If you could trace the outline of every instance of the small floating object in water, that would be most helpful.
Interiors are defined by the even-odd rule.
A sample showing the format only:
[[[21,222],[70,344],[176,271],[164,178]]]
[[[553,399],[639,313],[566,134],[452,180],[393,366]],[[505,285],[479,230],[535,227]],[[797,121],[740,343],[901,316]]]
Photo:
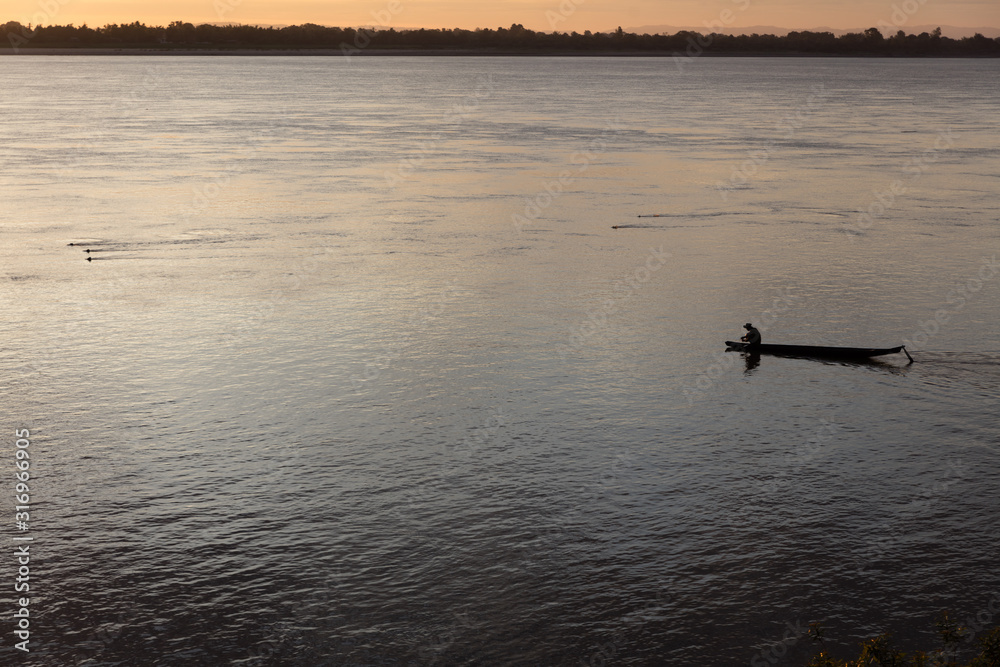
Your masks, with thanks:
[[[90,262],[93,261],[93,258],[88,256],[86,259],[86,261]]]
[[[664,214],[641,214],[636,217],[641,218],[651,218],[660,217],[664,215]]]

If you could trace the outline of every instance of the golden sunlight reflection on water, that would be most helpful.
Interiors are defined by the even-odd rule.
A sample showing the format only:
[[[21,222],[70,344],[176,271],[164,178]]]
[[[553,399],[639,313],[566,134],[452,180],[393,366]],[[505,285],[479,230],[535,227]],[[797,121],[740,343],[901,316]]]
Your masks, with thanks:
[[[570,664],[612,641],[621,664],[740,664],[780,638],[786,623],[823,619],[832,649],[845,651],[875,629],[888,628],[912,651],[940,608],[975,614],[1000,582],[984,554],[995,553],[998,312],[994,168],[997,104],[994,61],[707,59],[683,75],[666,59],[160,58],[21,58],[4,60],[4,89],[29,91],[0,126],[8,169],[2,170],[3,397],[8,423],[37,432],[37,536],[46,551],[44,646],[33,664],[155,659],[207,665],[269,658],[276,663]],[[746,320],[765,325],[764,342],[891,346],[907,338],[917,360],[861,364],[724,353]],[[908,189],[852,237],[849,229],[896,178]],[[958,138],[915,178],[904,169],[950,127]],[[826,93],[790,136],[777,123],[801,107],[820,83]],[[483,94],[464,116],[452,110],[478,88]],[[108,105],[134,90],[142,103]]]

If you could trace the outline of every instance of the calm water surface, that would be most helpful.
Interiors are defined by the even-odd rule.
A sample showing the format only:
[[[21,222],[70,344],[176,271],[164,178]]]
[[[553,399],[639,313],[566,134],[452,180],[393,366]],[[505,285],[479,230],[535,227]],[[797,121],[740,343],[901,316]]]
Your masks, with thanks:
[[[0,657],[20,664],[277,665],[687,665],[804,664],[813,649],[800,633],[821,620],[830,652],[845,658],[864,637],[890,630],[904,650],[933,647],[933,618],[947,608],[963,620],[986,617],[1000,595],[998,517],[1000,404],[999,62],[974,60],[702,59],[679,71],[671,59],[16,57],[0,62],[2,401],[8,471],[14,471],[14,428],[31,430],[31,517],[27,533],[6,522],[3,577],[14,581],[13,537],[31,535],[30,655],[16,651],[8,614]],[[763,325],[765,342],[909,347],[917,363],[897,354],[867,365],[722,353],[747,320]]]

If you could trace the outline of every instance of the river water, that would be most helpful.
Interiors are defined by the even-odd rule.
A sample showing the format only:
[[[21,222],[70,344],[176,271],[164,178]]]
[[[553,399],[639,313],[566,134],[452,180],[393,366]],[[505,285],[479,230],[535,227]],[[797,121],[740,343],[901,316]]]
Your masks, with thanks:
[[[984,60],[778,59],[562,58],[18,57],[2,59],[0,207],[4,477],[14,494],[17,429],[28,429],[30,518],[7,516],[2,572],[14,586],[17,548],[30,544],[30,653],[14,648],[19,593],[7,588],[1,660],[20,664],[251,665],[682,665],[803,664],[815,648],[802,635],[810,622],[822,622],[828,652],[847,658],[863,638],[888,630],[904,650],[935,647],[933,618],[944,608],[974,628],[996,623],[1000,412],[999,62]],[[724,353],[751,320],[769,342],[887,347],[905,343],[912,355],[859,364]]]

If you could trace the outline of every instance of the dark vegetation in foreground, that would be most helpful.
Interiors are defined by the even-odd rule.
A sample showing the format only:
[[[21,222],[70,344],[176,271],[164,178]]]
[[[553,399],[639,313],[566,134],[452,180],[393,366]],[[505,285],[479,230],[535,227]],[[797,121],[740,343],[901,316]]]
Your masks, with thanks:
[[[911,654],[905,654],[895,649],[888,634],[882,634],[861,644],[861,651],[857,658],[845,661],[832,658],[822,649],[807,663],[806,667],[1000,667],[1000,625],[978,637],[968,629],[960,626],[945,612],[935,621],[942,648],[928,652],[919,651]],[[819,624],[813,623],[807,635],[815,642],[823,644],[823,630]],[[967,662],[959,662],[958,657],[961,651],[974,644],[977,653]]]
[[[1000,56],[1000,38],[991,39],[979,34],[958,40],[942,36],[939,29],[910,36],[899,30],[887,39],[876,27],[838,37],[829,32],[791,32],[787,36],[706,34],[684,31],[673,34],[633,34],[619,30],[605,33],[534,32],[516,23],[509,28],[467,30],[459,29],[406,30],[341,28],[307,24],[279,28],[248,25],[197,25],[176,21],[165,27],[139,23],[106,25],[95,29],[84,25],[25,26],[13,21],[0,26],[1,46],[19,49],[43,48],[200,49],[336,49],[352,55],[368,49],[389,50],[446,50],[494,53],[639,53],[693,57],[703,53],[737,55],[840,55],[863,56],[962,56],[967,57]]]

